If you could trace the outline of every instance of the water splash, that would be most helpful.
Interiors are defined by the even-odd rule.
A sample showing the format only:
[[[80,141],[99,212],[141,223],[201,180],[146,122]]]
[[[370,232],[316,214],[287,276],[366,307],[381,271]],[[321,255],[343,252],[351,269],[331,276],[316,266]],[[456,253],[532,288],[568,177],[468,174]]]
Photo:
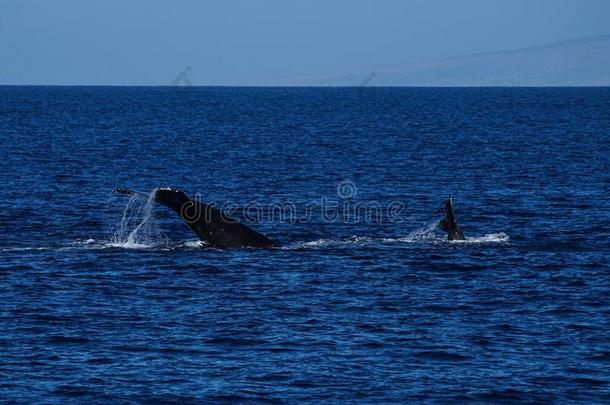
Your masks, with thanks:
[[[510,236],[505,233],[501,232],[497,233],[487,234],[483,236],[477,237],[466,237],[466,241],[453,241],[451,242],[466,243],[497,243],[508,242]]]
[[[440,231],[438,225],[440,221],[438,219],[427,224],[412,232],[405,237],[397,239],[397,241],[404,242],[422,242],[447,243],[475,244],[494,243],[499,243],[508,242],[510,236],[504,232],[487,234],[480,236],[466,236],[466,240],[456,240],[448,241],[445,233]]]
[[[431,243],[435,244],[446,243],[479,244],[484,244],[503,243],[508,241],[510,237],[505,233],[495,233],[478,236],[466,237],[466,240],[456,241],[448,241],[445,233],[439,230],[438,226],[439,220],[435,220],[424,224],[404,237],[392,238],[378,238],[362,236],[355,236],[345,239],[319,239],[311,241],[294,243],[285,246],[281,249],[293,250],[291,249],[317,249],[329,247],[348,247],[350,248],[362,246],[394,244],[398,243],[403,244],[426,244]]]
[[[435,241],[441,239],[438,235],[438,225],[441,220],[436,220],[427,223],[415,230],[411,232],[406,236],[401,238],[389,240],[389,241],[410,242]]]
[[[300,242],[286,246],[287,249],[302,248],[318,248],[332,246],[350,245],[351,246],[365,245],[370,243],[376,241],[376,239],[368,237],[353,236],[347,239],[321,239],[310,241],[304,242]]]
[[[311,241],[294,243],[288,245],[282,248],[287,250],[296,249],[311,248],[338,247],[342,246],[349,247],[367,246],[373,244],[401,243],[428,242],[432,241],[434,242],[443,240],[436,231],[437,231],[438,220],[426,224],[404,237],[394,238],[379,238],[364,236],[355,236],[345,239],[319,239]]]
[[[167,238],[161,232],[158,222],[154,216],[153,207],[153,200],[157,189],[153,189],[146,200],[137,195],[130,196],[123,213],[119,227],[111,239],[111,246],[132,249],[142,249],[167,246],[168,242]]]

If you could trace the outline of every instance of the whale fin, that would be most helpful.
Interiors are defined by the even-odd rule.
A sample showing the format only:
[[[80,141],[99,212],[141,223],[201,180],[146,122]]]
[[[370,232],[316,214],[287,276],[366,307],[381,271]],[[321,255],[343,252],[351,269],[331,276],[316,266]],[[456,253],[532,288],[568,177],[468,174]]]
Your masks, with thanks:
[[[449,199],[445,203],[445,217],[440,221],[438,225],[441,230],[447,232],[448,236],[448,240],[465,240],[464,234],[458,225],[456,219],[451,196]]]

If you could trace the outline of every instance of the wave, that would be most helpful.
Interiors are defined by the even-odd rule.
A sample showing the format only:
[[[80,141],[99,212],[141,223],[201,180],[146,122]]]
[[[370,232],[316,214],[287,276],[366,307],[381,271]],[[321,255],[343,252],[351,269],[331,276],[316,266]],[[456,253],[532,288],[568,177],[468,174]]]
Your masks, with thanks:
[[[446,234],[438,230],[438,221],[432,221],[411,232],[406,236],[395,238],[377,238],[361,236],[355,236],[345,239],[320,239],[312,241],[293,243],[282,248],[287,250],[294,249],[331,247],[344,246],[355,246],[375,244],[427,244],[431,243],[438,244],[446,243],[457,244],[485,244],[504,243],[509,241],[510,237],[507,233],[493,233],[480,236],[468,237],[464,240],[454,241],[447,240]]]
[[[97,249],[154,250],[158,251],[207,249],[223,250],[215,248],[204,241],[196,240],[171,241],[162,234],[157,222],[151,212],[151,199],[143,203],[141,199],[130,198],[124,211],[119,227],[109,240],[99,240],[91,239],[77,240],[68,245],[52,246],[16,247],[0,248],[3,252],[43,251],[48,250]],[[469,236],[464,240],[448,241],[445,233],[440,231],[437,226],[438,221],[431,221],[404,236],[395,238],[380,238],[365,236],[353,236],[343,239],[323,238],[309,241],[293,242],[278,248],[280,250],[319,249],[330,248],[351,248],[368,247],[375,245],[408,244],[416,245],[437,244],[476,245],[507,243],[511,237],[504,232],[487,234],[480,236]]]
[[[463,243],[476,243],[480,244],[489,243],[497,243],[508,242],[510,238],[508,234],[502,232],[498,233],[487,234],[479,237],[466,237],[466,241],[452,241],[450,242]]]
[[[162,244],[157,240],[153,240],[153,243],[141,243],[128,239],[124,241],[117,241],[113,239],[109,241],[105,240],[99,241],[93,239],[89,239],[84,241],[76,241],[73,246],[88,249],[105,249],[114,248],[130,250],[187,250],[200,249],[209,246],[205,241],[197,240],[188,240],[175,242],[171,242],[164,240]]]
[[[25,247],[8,247],[0,248],[0,252],[16,252],[35,251],[41,251],[52,250],[53,248],[54,247],[46,246],[27,246]]]

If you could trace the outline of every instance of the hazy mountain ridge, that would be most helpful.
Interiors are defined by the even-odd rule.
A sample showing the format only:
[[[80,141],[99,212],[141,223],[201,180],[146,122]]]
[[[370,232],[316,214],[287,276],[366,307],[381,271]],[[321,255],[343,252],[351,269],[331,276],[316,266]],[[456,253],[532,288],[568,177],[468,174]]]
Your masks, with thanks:
[[[392,66],[374,70],[377,74],[370,85],[385,86],[610,86],[610,35],[606,35],[570,40],[513,50],[482,53],[437,60],[421,63]],[[360,71],[324,79],[309,84],[349,86],[359,85],[369,72]]]

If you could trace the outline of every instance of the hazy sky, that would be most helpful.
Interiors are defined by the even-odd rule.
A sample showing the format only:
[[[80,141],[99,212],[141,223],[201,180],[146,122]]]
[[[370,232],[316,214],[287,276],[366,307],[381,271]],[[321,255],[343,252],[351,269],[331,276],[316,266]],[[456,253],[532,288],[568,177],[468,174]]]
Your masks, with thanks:
[[[517,48],[572,38],[610,33],[610,1],[605,0],[242,0],[198,1],[194,0],[0,0],[0,84],[168,84],[187,66],[193,67],[188,76],[194,85],[271,83],[293,78],[329,75],[382,65],[406,63],[473,53]]]

